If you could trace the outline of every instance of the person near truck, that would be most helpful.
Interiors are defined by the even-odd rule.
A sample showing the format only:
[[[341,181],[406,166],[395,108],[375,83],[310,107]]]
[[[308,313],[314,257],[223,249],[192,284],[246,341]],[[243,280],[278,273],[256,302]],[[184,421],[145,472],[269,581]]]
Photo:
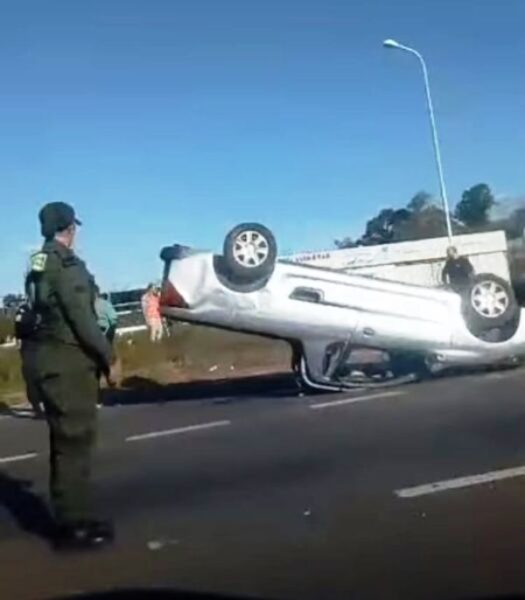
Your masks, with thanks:
[[[450,246],[447,250],[447,258],[442,273],[442,282],[456,292],[461,293],[468,285],[472,279],[475,273],[474,269],[469,259],[464,256],[460,256],[455,246]]]
[[[50,445],[50,492],[56,525],[53,541],[58,551],[73,551],[95,549],[111,542],[114,536],[112,524],[95,518],[92,511],[90,474],[92,453],[97,432],[96,409],[99,392],[99,377],[102,372],[111,386],[115,384],[116,374],[111,346],[99,328],[94,308],[95,294],[93,278],[73,250],[79,222],[72,207],[64,203],[54,202],[43,207],[39,215],[42,234],[45,240],[41,251],[31,256],[31,269],[27,277],[26,288],[31,289],[31,306],[34,317],[34,328],[31,339],[36,346],[28,378],[45,409]]]
[[[163,326],[160,308],[160,291],[158,287],[153,284],[150,284],[147,289],[141,300],[142,310],[146,324],[150,333],[150,340],[154,343],[161,341],[163,334]]]
[[[97,285],[96,289],[95,310],[99,326],[101,330],[111,344],[113,344],[117,330],[118,318],[117,313],[107,294],[101,292]]]

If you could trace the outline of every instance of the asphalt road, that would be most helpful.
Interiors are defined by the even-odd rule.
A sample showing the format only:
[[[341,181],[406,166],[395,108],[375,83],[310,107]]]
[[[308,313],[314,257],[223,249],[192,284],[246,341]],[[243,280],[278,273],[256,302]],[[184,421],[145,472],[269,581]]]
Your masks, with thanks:
[[[118,538],[115,547],[91,554],[61,557],[51,552],[47,540],[45,499],[47,472],[46,427],[40,422],[8,416],[0,417],[0,599],[17,600],[64,597],[72,593],[155,586],[174,590],[277,599],[332,599],[491,598],[525,591],[525,371],[506,372],[446,379],[386,391],[300,397],[282,380],[253,382],[249,385],[183,393],[161,395],[165,402],[104,407],[100,412],[101,430],[97,469],[97,485],[101,508],[118,523]]]

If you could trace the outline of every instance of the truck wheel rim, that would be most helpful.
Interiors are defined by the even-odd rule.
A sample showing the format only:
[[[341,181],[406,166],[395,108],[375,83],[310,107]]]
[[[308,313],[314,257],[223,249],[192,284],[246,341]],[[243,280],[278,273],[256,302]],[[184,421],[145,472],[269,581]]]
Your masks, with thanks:
[[[235,238],[233,248],[233,255],[237,263],[246,268],[255,268],[264,264],[268,257],[270,250],[268,242],[264,236],[256,231],[248,230],[242,232]]]
[[[486,318],[496,318],[501,316],[505,313],[509,306],[510,301],[508,292],[502,285],[494,281],[483,281],[475,285],[472,290],[471,295],[472,306],[477,313]]]

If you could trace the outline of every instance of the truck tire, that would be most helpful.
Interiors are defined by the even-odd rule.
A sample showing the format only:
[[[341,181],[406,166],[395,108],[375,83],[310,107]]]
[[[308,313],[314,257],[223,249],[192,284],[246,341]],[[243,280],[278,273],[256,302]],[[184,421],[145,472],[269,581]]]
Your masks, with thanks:
[[[277,257],[277,246],[275,238],[271,231],[262,225],[254,223],[245,223],[237,226],[229,232],[224,241],[223,256],[227,269],[235,279],[247,282],[253,282],[268,277],[273,271]]]
[[[489,330],[501,327],[516,318],[519,310],[514,293],[509,283],[496,275],[484,273],[474,276],[463,294],[463,314],[469,328],[475,335],[484,333]]]

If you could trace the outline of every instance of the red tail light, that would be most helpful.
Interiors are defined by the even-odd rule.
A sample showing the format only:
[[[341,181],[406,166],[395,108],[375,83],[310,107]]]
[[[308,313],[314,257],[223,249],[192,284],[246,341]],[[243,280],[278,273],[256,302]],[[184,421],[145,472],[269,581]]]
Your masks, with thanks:
[[[174,285],[168,280],[166,280],[163,285],[161,295],[160,301],[161,305],[166,307],[183,308],[189,308],[187,303],[183,297],[178,291]]]

